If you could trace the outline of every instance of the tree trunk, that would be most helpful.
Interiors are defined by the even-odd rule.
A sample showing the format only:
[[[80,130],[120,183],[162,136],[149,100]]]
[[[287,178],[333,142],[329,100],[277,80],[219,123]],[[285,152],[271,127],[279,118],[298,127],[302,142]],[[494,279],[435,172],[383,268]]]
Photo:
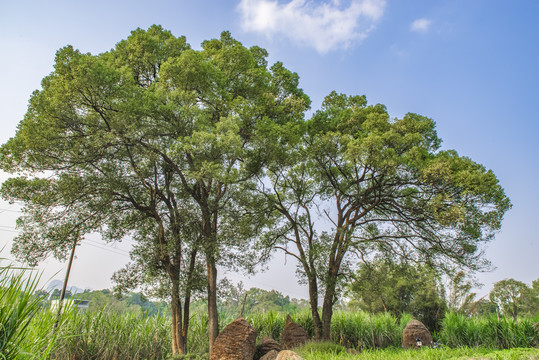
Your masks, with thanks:
[[[338,271],[335,264],[331,264],[328,272],[328,276],[326,282],[326,289],[323,303],[322,312],[322,339],[328,342],[331,338],[331,321],[333,313],[333,308],[336,292],[337,277]]]
[[[380,299],[384,309],[385,314],[389,313],[388,312],[385,302],[382,296],[381,295]]]
[[[309,297],[310,303],[313,322],[314,328],[314,336],[316,341],[320,340],[322,327],[322,324],[318,310],[318,292],[317,281],[314,276],[309,276],[308,287],[309,285]]]
[[[182,349],[184,349],[184,353],[187,353],[187,337],[189,328],[190,314],[190,305],[192,290],[191,286],[196,264],[196,259],[198,252],[196,248],[192,250],[191,255],[190,263],[188,273],[188,277],[187,286],[185,290],[184,302],[183,315],[183,328],[181,334],[181,339]]]
[[[172,354],[186,354],[186,345],[187,329],[183,329],[182,324],[182,308],[180,299],[179,282],[179,278],[173,278],[172,281],[172,300],[171,304],[172,320]],[[188,313],[183,315],[188,317]]]
[[[209,344],[209,349],[210,355],[213,348],[213,344],[219,332],[218,319],[217,296],[217,271],[214,256],[207,254],[206,257],[207,266],[208,286],[208,322]]]
[[[213,344],[219,333],[217,299],[217,272],[215,255],[217,246],[216,242],[217,226],[217,211],[210,212],[206,204],[202,209],[203,227],[204,243],[207,271],[207,279],[208,283],[207,288],[208,314],[208,328],[209,350],[210,356],[213,349]]]
[[[187,353],[187,336],[189,327],[190,313],[190,299],[191,301],[190,295],[185,297],[184,301],[183,324],[183,328],[181,334],[181,340],[180,345],[186,355]]]
[[[326,341],[330,341],[331,335],[331,323],[333,308],[333,298],[335,293],[335,289],[330,289],[328,288],[324,297],[322,312],[322,339]]]

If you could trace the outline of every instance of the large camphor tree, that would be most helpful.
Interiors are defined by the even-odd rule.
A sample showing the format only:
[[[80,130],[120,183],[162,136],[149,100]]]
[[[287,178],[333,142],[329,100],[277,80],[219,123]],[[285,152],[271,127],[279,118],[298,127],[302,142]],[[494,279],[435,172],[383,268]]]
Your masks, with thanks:
[[[110,51],[97,55],[85,54],[68,46],[58,51],[53,72],[42,80],[42,89],[32,95],[27,113],[19,125],[16,135],[0,148],[2,170],[23,175],[3,183],[2,194],[6,199],[24,202],[23,215],[18,222],[23,232],[15,238],[14,251],[21,257],[37,261],[50,253],[62,257],[88,233],[98,231],[108,240],[118,240],[131,235],[141,246],[135,248],[134,265],[117,275],[118,279],[127,278],[133,268],[152,281],[161,278],[169,280],[173,312],[173,353],[185,353],[191,286],[197,287],[201,277],[199,255],[203,255],[208,305],[210,350],[218,332],[217,296],[217,266],[245,253],[251,240],[268,221],[257,197],[249,193],[253,181],[279,144],[287,141],[287,129],[302,121],[309,99],[298,87],[298,76],[277,63],[269,67],[266,61],[267,52],[259,47],[246,48],[224,31],[219,39],[204,41],[201,50],[192,50],[183,37],[176,37],[156,25],[146,30],[137,29]],[[184,300],[183,315],[180,300],[182,295]],[[240,245],[243,251],[234,251]]]
[[[377,258],[420,262],[438,269],[458,267],[474,270],[486,267],[487,262],[482,255],[482,244],[489,241],[500,227],[504,213],[510,208],[510,203],[493,172],[452,150],[440,150],[441,141],[436,134],[434,122],[429,118],[415,114],[407,114],[401,119],[391,119],[384,105],[368,105],[365,96],[349,96],[332,92],[308,122],[300,141],[289,144],[292,157],[284,157],[271,163],[267,169],[268,181],[261,183],[258,188],[281,217],[281,223],[264,238],[266,246],[276,246],[298,260],[300,272],[307,281],[316,335],[329,340],[332,314],[342,280],[356,261],[369,263]],[[323,292],[322,315],[319,314],[318,299]]]

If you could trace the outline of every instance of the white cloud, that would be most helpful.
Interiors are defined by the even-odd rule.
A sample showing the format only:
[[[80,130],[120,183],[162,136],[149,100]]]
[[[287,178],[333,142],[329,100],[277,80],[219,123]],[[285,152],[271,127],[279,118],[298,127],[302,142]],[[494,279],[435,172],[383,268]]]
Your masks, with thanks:
[[[431,21],[431,20],[424,18],[423,18],[415,20],[411,25],[409,30],[417,32],[422,32],[424,33],[428,31],[432,22]]]
[[[350,0],[348,6],[343,7],[340,0],[333,0],[321,3],[310,0],[292,0],[283,3],[276,0],[241,0],[238,9],[242,16],[242,28],[246,31],[260,32],[269,37],[276,35],[288,37],[299,43],[313,47],[321,54],[337,48],[345,48],[366,38],[384,12],[386,0]]]

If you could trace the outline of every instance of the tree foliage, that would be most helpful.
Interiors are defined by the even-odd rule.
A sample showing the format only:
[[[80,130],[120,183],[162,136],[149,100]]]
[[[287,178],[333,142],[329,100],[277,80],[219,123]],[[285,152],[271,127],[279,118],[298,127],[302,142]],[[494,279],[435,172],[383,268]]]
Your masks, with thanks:
[[[306,307],[306,300],[298,299],[292,299],[275,290],[267,290],[256,288],[244,289],[242,281],[236,285],[225,279],[220,283],[219,302],[220,310],[221,314],[229,315],[233,317],[239,316],[242,312],[247,315],[267,312],[284,313],[294,313]]]
[[[134,263],[116,276],[120,281],[141,277],[144,283],[170,281],[174,325],[181,331],[180,282],[183,290],[184,327],[188,325],[188,304],[193,288],[186,285],[199,284],[200,256],[204,255],[208,297],[210,347],[217,334],[218,321],[216,297],[217,265],[239,265],[254,257],[238,257],[246,254],[250,241],[269,220],[262,211],[253,211],[262,205],[245,190],[280,141],[286,141],[286,129],[302,119],[310,100],[298,87],[298,77],[278,63],[268,67],[266,51],[258,47],[246,48],[224,31],[220,38],[203,42],[201,50],[192,50],[183,37],[176,37],[159,26],[153,26],[146,30],[138,29],[108,52],[99,55],[85,54],[68,45],[57,52],[54,71],[42,81],[42,90],[33,93],[28,110],[15,135],[1,149],[1,163],[4,171],[25,172],[27,176],[10,179],[2,187],[3,196],[11,201],[23,201],[25,205],[19,222],[22,232],[15,240],[14,253],[35,263],[51,253],[60,259],[89,232],[98,232],[111,242],[131,235],[139,242],[133,254]],[[173,345],[176,352],[186,348],[174,338]]]
[[[478,284],[467,276],[466,272],[461,270],[450,274],[449,275],[450,280],[449,282],[447,298],[447,304],[449,309],[454,312],[468,314],[477,313],[480,309],[481,305],[480,300],[475,301],[476,293],[472,292],[472,289]]]
[[[57,52],[53,72],[42,80],[42,89],[34,92],[15,136],[0,148],[0,165],[3,170],[20,174],[1,185],[4,199],[24,202],[13,252],[34,265],[50,254],[61,259],[89,233],[98,232],[108,242],[130,237],[136,241],[130,264],[114,276],[121,292],[145,285],[171,300],[174,352],[185,352],[191,297],[206,286],[210,350],[218,331],[217,266],[251,267],[267,257],[252,255],[255,238],[267,249],[277,247],[295,257],[308,285],[315,332],[329,338],[332,313],[346,274],[358,258],[366,262],[381,257],[422,262],[437,268],[461,267],[475,270],[486,266],[481,246],[492,238],[510,204],[493,172],[452,150],[441,150],[433,120],[417,114],[407,114],[401,119],[391,119],[384,104],[369,105],[365,96],[350,96],[332,92],[308,122],[303,117],[311,102],[299,87],[299,77],[278,62],[269,66],[265,50],[255,46],[247,48],[224,31],[218,39],[204,41],[200,50],[193,50],[186,41],[155,25],[146,30],[138,29],[109,51],[95,56],[67,46]],[[324,293],[320,318],[318,299]]]
[[[401,119],[391,119],[384,104],[368,105],[366,96],[350,96],[332,92],[308,122],[301,140],[291,150],[292,156],[283,161],[276,161],[267,169],[271,184],[264,184],[261,190],[281,215],[282,222],[268,242],[297,258],[301,271],[308,280],[314,321],[316,330],[319,292],[324,291],[321,322],[323,337],[328,338],[333,306],[339,294],[339,286],[356,258],[368,262],[377,257],[423,262],[432,267],[448,270],[456,266],[473,270],[488,267],[488,262],[483,258],[482,245],[490,240],[499,228],[504,214],[511,205],[496,177],[491,171],[452,150],[440,150],[441,139],[437,136],[434,121],[424,116],[408,113]],[[320,222],[327,224],[323,232],[315,225]]]
[[[420,266],[404,263],[394,263],[387,261],[378,261],[371,264],[362,264],[347,287],[347,294],[350,299],[348,307],[357,308],[371,313],[388,312],[395,316],[399,317],[404,313],[412,314],[416,318],[421,321],[432,331],[439,330],[440,322],[444,315],[447,308],[444,296],[444,291],[439,274],[433,269],[424,266]]]
[[[535,316],[539,311],[539,290],[538,292],[539,279],[535,280],[530,288],[527,284],[511,278],[502,280],[495,283],[489,295],[490,301],[497,305],[498,309],[505,315],[510,315],[516,322],[518,315],[528,315]]]
[[[171,311],[169,303],[152,301],[141,293],[130,293],[126,294],[122,297],[115,296],[113,292],[107,289],[102,290],[88,291],[76,294],[72,298],[84,300],[89,300],[89,311],[98,311],[102,309],[120,314],[123,313],[140,313],[146,316],[154,316],[158,314],[167,314],[171,315]]]

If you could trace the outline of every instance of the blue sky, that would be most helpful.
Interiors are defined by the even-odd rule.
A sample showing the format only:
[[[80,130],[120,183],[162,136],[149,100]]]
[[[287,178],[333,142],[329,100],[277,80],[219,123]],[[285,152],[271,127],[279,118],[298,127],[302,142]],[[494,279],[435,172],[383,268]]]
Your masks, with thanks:
[[[539,191],[537,180],[539,176],[539,124],[536,107],[539,94],[539,1],[463,0],[339,0],[315,1],[299,0],[133,1],[3,0],[0,4],[0,67],[3,71],[0,93],[0,140],[3,144],[12,135],[25,112],[30,93],[39,87],[41,79],[52,70],[55,51],[68,43],[84,52],[99,53],[110,49],[137,27],[146,28],[153,24],[160,24],[177,36],[184,35],[195,49],[203,40],[218,37],[221,31],[228,30],[246,46],[258,45],[268,50],[270,62],[281,61],[300,76],[300,85],[311,98],[314,111],[320,106],[324,96],[333,90],[349,94],[365,94],[370,102],[386,104],[392,117],[401,117],[410,111],[434,118],[445,149],[454,149],[493,170],[512,201],[514,207],[506,215],[502,230],[488,248],[487,255],[498,270],[478,277],[485,285],[480,294],[488,293],[492,282],[510,277],[529,283],[539,277],[538,215]],[[110,285],[109,278],[127,259],[128,243],[117,245],[116,253],[94,239],[80,249],[72,279],[74,284],[99,289]],[[277,289],[296,297],[306,297],[307,293],[296,287],[294,279],[283,282],[281,272],[275,270],[250,280],[244,280],[246,285]],[[0,202],[0,242],[7,245],[2,254],[6,256],[14,230],[17,207]],[[60,262],[48,261],[46,276],[62,269]],[[98,271],[92,270],[96,258],[102,259]],[[274,268],[281,268],[285,259],[277,258]]]

